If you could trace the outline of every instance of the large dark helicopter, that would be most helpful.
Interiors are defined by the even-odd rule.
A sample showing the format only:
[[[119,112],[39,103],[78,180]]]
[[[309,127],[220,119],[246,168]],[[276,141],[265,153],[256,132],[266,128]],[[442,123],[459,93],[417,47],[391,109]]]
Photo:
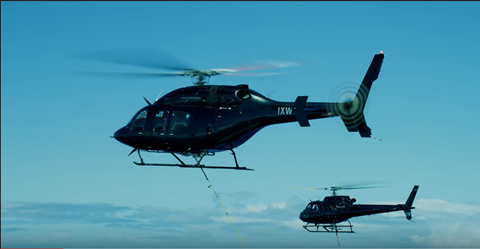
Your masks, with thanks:
[[[329,189],[333,192],[332,196],[326,196],[323,201],[311,201],[304,210],[300,213],[299,218],[308,224],[303,226],[308,232],[318,232],[353,233],[352,226],[349,219],[353,217],[398,211],[404,211],[407,219],[410,220],[412,219],[411,209],[415,209],[412,205],[419,186],[415,184],[407,200],[404,204],[391,205],[375,204],[352,204],[356,201],[355,197],[351,199],[349,196],[341,196],[336,194],[336,191],[341,190],[365,188],[369,187],[341,187],[333,186]],[[312,189],[328,190],[328,188],[314,188]],[[342,225],[337,224],[343,222],[348,222],[348,224]],[[349,230],[340,230],[343,228],[349,228]],[[319,230],[319,228],[323,228],[325,230]]]
[[[149,61],[142,61],[119,59],[115,56],[107,58],[92,58],[99,61],[178,70],[178,72],[154,73],[121,73],[119,75],[147,77],[176,76],[188,76],[194,79],[194,86],[184,87],[170,92],[166,94],[152,104],[146,99],[148,105],[137,112],[127,124],[115,132],[113,137],[120,142],[133,147],[131,154],[137,151],[141,161],[138,165],[192,167],[239,169],[248,169],[239,166],[233,149],[244,143],[260,130],[268,125],[297,121],[301,127],[308,127],[310,119],[316,119],[340,116],[349,132],[359,132],[361,137],[371,137],[371,129],[367,126],[363,112],[372,84],[378,77],[383,60],[385,54],[381,52],[375,56],[354,98],[344,102],[307,102],[308,96],[298,96],[294,102],[282,102],[273,100],[251,89],[245,84],[235,86],[225,85],[206,85],[211,76],[236,73],[236,70],[226,69],[199,70],[176,66],[171,66]],[[231,151],[234,157],[236,167],[206,166],[200,163],[204,156],[211,155],[222,151]],[[141,150],[149,152],[171,153],[181,164],[145,163],[140,154]],[[186,164],[176,155],[193,156],[197,164]]]

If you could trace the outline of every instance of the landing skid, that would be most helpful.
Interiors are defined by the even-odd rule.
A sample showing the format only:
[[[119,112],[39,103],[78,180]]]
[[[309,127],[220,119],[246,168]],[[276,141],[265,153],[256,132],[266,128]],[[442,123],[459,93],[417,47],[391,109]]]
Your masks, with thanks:
[[[348,225],[337,225],[336,223],[332,224],[316,224],[308,223],[302,227],[308,231],[311,232],[317,232],[336,233],[355,233],[352,229],[353,226],[351,224],[347,219]],[[311,230],[308,228],[316,228],[316,230]],[[342,228],[350,228],[346,230],[342,230]],[[319,230],[319,228],[323,228],[325,230]]]
[[[134,161],[135,164],[141,166],[156,166],[171,167],[192,168],[201,168],[220,169],[224,169],[245,170],[254,170],[244,167],[239,167],[238,164],[235,153],[232,148],[232,150],[231,150],[234,157],[236,166],[235,167],[221,166],[207,166],[203,164],[200,164],[201,160],[208,154],[208,150],[207,150],[199,156],[198,157],[194,156],[194,157],[197,162],[196,164],[185,164],[178,156],[173,153],[170,153],[181,163],[179,164],[174,164],[152,163],[145,163],[142,157],[141,156],[140,151],[138,148],[137,151],[141,161],[140,163]]]
[[[196,165],[198,164],[165,164],[147,163],[143,163],[133,162],[137,165],[142,166],[161,166],[172,167],[191,168],[202,168],[221,169],[225,169],[244,170],[254,170],[249,168],[243,167],[238,167],[218,166],[206,166],[202,164]]]

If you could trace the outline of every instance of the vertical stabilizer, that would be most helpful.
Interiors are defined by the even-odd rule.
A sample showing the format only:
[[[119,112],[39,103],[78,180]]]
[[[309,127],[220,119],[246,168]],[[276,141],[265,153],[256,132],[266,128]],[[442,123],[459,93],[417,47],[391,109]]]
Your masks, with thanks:
[[[405,204],[405,206],[410,207],[412,207],[413,202],[416,195],[417,191],[419,187],[418,185],[415,185],[407,200]]]
[[[404,210],[407,220],[411,220],[412,218],[411,208],[412,209],[413,209],[412,205],[418,189],[420,187],[417,185],[415,185],[406,202],[405,205],[408,209]]]
[[[381,54],[376,54],[373,59],[361,84],[353,100],[340,103],[331,103],[330,110],[337,115],[341,116],[342,120],[346,127],[349,132],[359,132],[362,137],[371,137],[371,129],[367,126],[363,112],[366,105],[367,99],[373,83],[378,77],[380,72],[381,67],[383,62],[384,56],[383,52],[379,53]]]

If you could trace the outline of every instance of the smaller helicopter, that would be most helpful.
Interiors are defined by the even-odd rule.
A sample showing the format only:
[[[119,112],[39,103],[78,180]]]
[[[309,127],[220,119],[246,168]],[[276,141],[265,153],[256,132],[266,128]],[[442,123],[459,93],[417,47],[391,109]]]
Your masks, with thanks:
[[[415,184],[407,200],[404,204],[391,205],[377,204],[352,204],[357,201],[354,197],[352,199],[348,196],[341,196],[336,194],[336,191],[341,190],[371,188],[373,187],[347,187],[333,186],[329,188],[309,188],[307,189],[320,190],[332,190],[332,196],[326,196],[323,201],[311,201],[304,210],[300,213],[299,218],[308,224],[303,226],[307,231],[312,232],[353,233],[352,226],[349,219],[353,217],[398,211],[404,210],[407,220],[411,220],[412,218],[411,209],[415,209],[412,205],[419,186]],[[343,222],[348,222],[348,224],[340,225],[337,224]],[[340,230],[345,227],[348,230]],[[319,230],[319,228],[323,228],[325,230]]]

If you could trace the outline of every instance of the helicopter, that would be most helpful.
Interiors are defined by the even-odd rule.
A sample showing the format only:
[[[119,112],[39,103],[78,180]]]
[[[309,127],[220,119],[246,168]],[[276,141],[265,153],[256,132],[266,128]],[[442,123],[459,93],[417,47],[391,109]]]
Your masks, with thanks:
[[[343,102],[307,102],[308,96],[298,96],[294,102],[282,102],[273,100],[243,84],[234,86],[228,85],[207,85],[211,76],[236,74],[239,70],[232,69],[221,69],[201,70],[172,65],[167,65],[151,60],[129,60],[116,56],[93,58],[98,61],[103,62],[168,69],[178,71],[159,73],[104,73],[125,76],[133,76],[143,78],[155,77],[184,76],[192,78],[193,85],[174,90],[164,95],[152,104],[144,97],[148,105],[142,108],[132,117],[128,123],[116,131],[112,137],[124,144],[133,148],[128,156],[137,151],[141,162],[133,162],[141,166],[169,166],[189,168],[213,168],[220,169],[253,170],[248,168],[239,166],[234,149],[246,142],[260,130],[270,125],[291,122],[298,122],[301,127],[310,127],[309,120],[334,117],[340,116],[349,132],[358,132],[361,137],[372,137],[371,129],[367,126],[363,112],[372,84],[378,77],[384,56],[383,51],[375,55],[361,84],[354,98]],[[216,152],[231,151],[235,162],[235,166],[207,166],[200,163],[205,156],[214,156]],[[171,154],[178,160],[179,164],[165,163],[146,163],[141,156],[140,151]],[[196,164],[186,164],[176,155],[191,156],[196,160]]]
[[[398,211],[404,211],[407,220],[411,220],[412,216],[411,209],[415,209],[412,205],[419,187],[418,185],[415,185],[412,190],[407,200],[404,204],[391,205],[377,204],[353,204],[357,200],[348,196],[341,196],[336,194],[336,191],[343,190],[367,188],[372,188],[370,187],[350,187],[346,186],[342,187],[337,186],[333,186],[329,188],[310,188],[308,189],[321,190],[332,190],[332,196],[326,196],[323,201],[311,201],[299,215],[300,220],[308,223],[303,226],[309,232],[353,233],[352,225],[349,219],[355,217],[368,215]],[[339,225],[339,223],[344,223],[344,225]],[[342,230],[343,228],[347,228],[347,230]],[[325,230],[318,230],[322,228]]]

